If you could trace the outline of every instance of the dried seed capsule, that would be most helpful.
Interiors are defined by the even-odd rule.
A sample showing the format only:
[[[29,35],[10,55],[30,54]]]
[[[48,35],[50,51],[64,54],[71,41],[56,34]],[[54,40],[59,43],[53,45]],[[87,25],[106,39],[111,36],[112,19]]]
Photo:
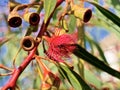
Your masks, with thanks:
[[[22,20],[20,16],[19,17],[18,13],[13,13],[11,12],[8,17],[8,22],[9,26],[14,27],[14,28],[18,27],[22,24]]]
[[[79,18],[80,19],[84,22],[85,22],[85,23],[89,21],[92,15],[92,13],[91,9],[87,8],[78,8],[80,9],[76,9],[74,12],[75,17]]]
[[[80,5],[74,5],[71,7],[72,13],[73,15],[74,13],[74,16],[80,19],[84,22],[85,22],[85,23],[89,21],[92,15],[92,10],[88,8],[84,8],[79,6]]]
[[[72,5],[71,8],[72,11],[74,11],[80,8],[80,6],[78,5]]]
[[[29,51],[33,49],[35,45],[35,41],[34,41],[33,37],[29,36],[25,36],[21,41],[21,46],[25,51]]]
[[[25,18],[23,19],[31,24],[29,25],[31,25],[35,26],[39,24],[40,18],[39,14],[37,13],[36,13],[29,12],[25,14],[23,18]]]

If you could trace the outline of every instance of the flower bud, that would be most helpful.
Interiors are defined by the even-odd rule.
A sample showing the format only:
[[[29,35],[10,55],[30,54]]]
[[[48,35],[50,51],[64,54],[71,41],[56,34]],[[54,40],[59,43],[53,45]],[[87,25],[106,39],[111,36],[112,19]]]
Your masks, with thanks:
[[[29,36],[25,36],[21,41],[21,46],[25,51],[29,51],[33,49],[35,45],[35,41],[34,41],[33,37]]]
[[[41,88],[41,90],[50,90],[51,89],[51,85],[44,82],[43,81]]]
[[[22,24],[22,20],[20,16],[19,17],[18,13],[13,13],[11,12],[8,17],[8,22],[9,26],[14,27],[14,28],[18,27]]]
[[[31,25],[35,26],[39,24],[40,18],[39,14],[30,12],[29,12],[25,14],[23,18],[25,18],[23,19],[31,24],[29,25]]]
[[[80,19],[84,22],[85,22],[85,23],[89,21],[92,15],[92,13],[91,9],[87,8],[79,8],[75,10],[74,13],[75,17],[79,18]]]
[[[68,30],[68,24],[66,20],[64,18],[61,23],[61,24],[65,30],[63,30],[67,32]]]
[[[49,72],[45,75],[43,76],[45,76],[41,87],[41,90],[58,90],[58,89],[60,85],[60,81],[59,77],[52,73],[53,72]]]

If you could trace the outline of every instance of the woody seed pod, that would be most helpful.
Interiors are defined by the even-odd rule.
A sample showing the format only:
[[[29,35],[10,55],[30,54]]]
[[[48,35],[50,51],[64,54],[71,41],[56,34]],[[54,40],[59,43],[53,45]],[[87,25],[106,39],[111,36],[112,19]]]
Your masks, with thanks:
[[[72,5],[71,8],[72,11],[74,11],[80,8],[80,6],[78,5]]]
[[[29,36],[25,36],[21,41],[21,43],[20,43],[22,48],[26,51],[29,51],[33,49],[35,45],[35,41],[34,41],[33,37]]]
[[[84,22],[85,22],[85,23],[89,21],[92,15],[92,13],[91,9],[87,8],[80,7],[79,5],[73,5],[71,8],[72,12],[74,15],[76,17],[80,19]]]
[[[85,22],[85,23],[89,21],[92,15],[92,13],[91,9],[87,8],[79,8],[75,10],[74,13],[75,17],[79,18],[80,19],[84,22]]]
[[[29,25],[31,25],[35,26],[39,24],[40,18],[39,14],[30,12],[29,12],[25,14],[23,18],[25,18],[23,19],[31,24]]]
[[[19,17],[18,13],[15,13],[11,12],[8,17],[8,22],[9,26],[14,27],[14,28],[18,27],[22,24],[22,20],[20,16]]]

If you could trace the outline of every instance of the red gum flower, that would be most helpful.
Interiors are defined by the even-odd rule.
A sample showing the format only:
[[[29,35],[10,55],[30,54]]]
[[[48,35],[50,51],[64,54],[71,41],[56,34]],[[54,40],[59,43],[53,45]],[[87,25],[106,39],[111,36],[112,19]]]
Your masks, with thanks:
[[[64,57],[69,57],[71,52],[76,48],[73,46],[70,47],[69,45],[67,48],[67,45],[76,44],[77,40],[77,33],[73,33],[75,34],[65,34],[58,36],[52,36],[51,38],[47,37],[44,38],[47,40],[48,44],[48,50],[46,54],[49,55],[47,56],[53,60],[60,62],[65,62],[61,59]]]

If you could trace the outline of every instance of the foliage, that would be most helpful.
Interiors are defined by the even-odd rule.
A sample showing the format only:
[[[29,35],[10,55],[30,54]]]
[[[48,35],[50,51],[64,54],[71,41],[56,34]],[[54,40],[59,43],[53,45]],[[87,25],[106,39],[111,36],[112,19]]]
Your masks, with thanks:
[[[103,27],[109,34],[114,33],[119,37],[119,32],[120,22],[119,11],[120,7],[118,4],[120,1],[116,0],[116,1],[111,0],[107,1],[102,1],[103,5],[100,5],[100,0],[94,0],[94,2],[89,0],[33,0],[33,2],[28,1],[25,5],[23,2],[17,2],[17,0],[10,0],[8,4],[9,7],[6,7],[5,10],[10,10],[7,12],[1,12],[0,23],[0,83],[0,89],[3,90],[34,90],[32,89],[39,90],[69,90],[67,89],[74,90],[118,90],[120,86],[120,71],[114,69],[105,55],[105,51],[103,49],[100,44],[101,40],[96,40],[89,30],[92,28],[99,27],[101,31]],[[105,76],[107,72],[108,80],[104,80],[103,76]],[[114,12],[110,11],[110,7],[114,7]],[[96,32],[93,32],[95,36],[96,33],[101,34],[96,30]],[[96,50],[100,54],[96,56]],[[90,45],[87,48],[86,45]],[[106,7],[105,5],[109,5]]]

